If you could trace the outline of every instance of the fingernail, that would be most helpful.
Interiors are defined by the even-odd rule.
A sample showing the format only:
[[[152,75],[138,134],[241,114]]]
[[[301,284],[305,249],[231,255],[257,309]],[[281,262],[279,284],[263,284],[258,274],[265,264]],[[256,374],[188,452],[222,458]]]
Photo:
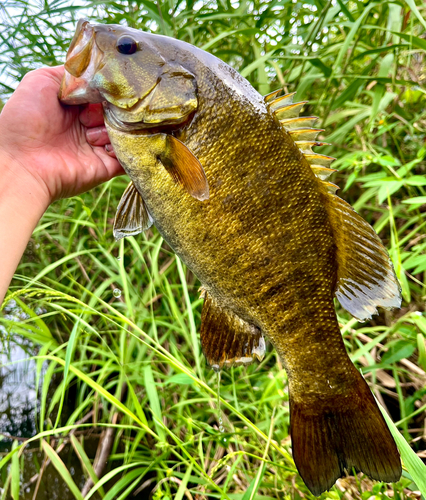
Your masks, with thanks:
[[[106,144],[105,146],[105,150],[108,152],[112,152],[113,150],[112,145],[110,144]]]
[[[101,130],[97,128],[92,128],[94,129],[89,129],[86,131],[86,135],[88,142],[94,142],[99,138],[101,134]]]

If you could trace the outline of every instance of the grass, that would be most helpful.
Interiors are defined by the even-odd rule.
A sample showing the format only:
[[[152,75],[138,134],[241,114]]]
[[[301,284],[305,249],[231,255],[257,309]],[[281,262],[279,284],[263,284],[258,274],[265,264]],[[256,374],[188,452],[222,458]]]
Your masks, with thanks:
[[[83,498],[128,498],[139,489],[141,496],[151,490],[153,499],[214,498],[237,500],[312,497],[295,471],[290,451],[287,376],[271,347],[261,365],[222,371],[218,409],[217,376],[204,362],[197,337],[202,302],[198,294],[198,282],[161,239],[156,230],[115,243],[112,234],[113,215],[127,181],[118,178],[80,197],[55,203],[40,222],[17,271],[4,307],[19,308],[27,315],[18,322],[3,316],[3,345],[7,347],[8,335],[36,344],[37,375],[40,381],[37,434],[1,457],[1,498],[18,498],[24,457],[31,445],[39,444],[77,499],[82,487],[74,483],[59,447],[70,442],[87,477],[93,477],[93,456],[85,450],[93,428],[105,433],[111,428],[112,442],[105,474]],[[5,1],[2,6],[0,70],[3,74],[3,102],[20,77],[33,66],[62,62],[74,22],[80,13],[109,22],[117,22],[180,38],[207,49],[236,67],[263,94],[282,85],[289,91],[297,90],[297,99],[310,100],[303,113],[317,115],[331,145],[322,151],[336,157],[334,181],[343,189],[341,193],[375,228],[389,249],[404,294],[402,310],[384,313],[361,325],[337,305],[345,345],[411,449],[425,460],[426,363],[425,275],[426,271],[425,151],[425,72],[424,3],[411,1],[397,3],[348,1],[296,3],[284,2],[199,2],[172,0],[168,2],[86,3],[80,9],[65,1],[34,3]],[[344,478],[322,498],[418,498],[425,466],[404,450],[404,477],[393,488],[361,476]],[[413,480],[418,466],[418,484]]]

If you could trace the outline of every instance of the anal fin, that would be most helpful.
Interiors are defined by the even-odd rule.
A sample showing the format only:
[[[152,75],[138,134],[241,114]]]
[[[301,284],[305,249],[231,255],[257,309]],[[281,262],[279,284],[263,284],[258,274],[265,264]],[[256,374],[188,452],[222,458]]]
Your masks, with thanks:
[[[123,194],[118,206],[114,222],[113,233],[116,240],[129,236],[138,234],[152,226],[153,221],[141,196],[132,182],[130,182]]]
[[[372,314],[377,314],[377,306],[387,309],[399,308],[401,303],[400,287],[389,256],[380,239],[371,226],[355,212],[351,206],[336,195],[327,194],[327,203],[336,244],[337,276],[336,296],[342,306],[356,318],[362,321],[371,318]]]
[[[218,369],[238,365],[245,365],[249,364],[256,358],[260,361],[263,359],[266,348],[264,338],[259,328],[243,320],[237,315],[231,311],[223,308],[205,291],[205,299],[202,311],[202,320],[200,334],[202,348],[208,362],[213,368]]]

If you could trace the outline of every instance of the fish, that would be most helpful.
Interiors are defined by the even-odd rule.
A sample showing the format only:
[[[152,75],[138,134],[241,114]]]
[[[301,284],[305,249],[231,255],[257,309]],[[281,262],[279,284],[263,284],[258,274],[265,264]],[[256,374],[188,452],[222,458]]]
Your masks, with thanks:
[[[325,144],[316,139],[322,130],[314,128],[316,117],[299,115],[306,102],[293,102],[295,93],[285,94],[280,89],[263,97],[237,71],[211,54],[182,41],[121,26],[95,24],[80,19],[66,57],[65,73],[58,96],[63,104],[103,103],[105,124],[116,156],[131,180],[118,206],[113,230],[116,239],[140,233],[154,224],[166,242],[200,280],[204,299],[200,330],[201,347],[208,362],[215,370],[247,364],[264,356],[266,337],[273,344],[288,375],[292,451],[297,470],[309,490],[316,496],[331,488],[337,479],[352,468],[382,482],[397,482],[401,477],[401,462],[398,450],[368,385],[347,354],[337,320],[333,297],[360,322],[369,319],[380,308],[390,309],[401,307],[400,287],[388,254],[373,228],[336,194],[338,187],[329,180],[333,158],[313,151],[313,147]]]

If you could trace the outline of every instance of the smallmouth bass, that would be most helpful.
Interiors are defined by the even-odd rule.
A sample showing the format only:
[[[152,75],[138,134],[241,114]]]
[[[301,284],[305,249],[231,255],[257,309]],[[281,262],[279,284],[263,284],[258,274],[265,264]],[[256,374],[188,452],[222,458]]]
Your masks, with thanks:
[[[289,386],[292,450],[298,472],[314,496],[330,488],[345,470],[353,467],[380,481],[398,481],[401,475],[400,457],[393,439],[367,385],[346,354],[332,301],[335,295],[345,309],[361,321],[370,318],[380,308],[400,307],[400,290],[389,256],[373,229],[336,194],[337,186],[328,182],[333,158],[312,152],[319,130],[314,128],[315,117],[298,117],[304,103],[293,103],[293,94],[281,96],[279,91],[263,97],[233,69],[214,56],[184,42],[115,25],[95,25],[81,19],[67,55],[59,98],[66,104],[104,102],[105,124],[117,157],[131,180],[118,206],[113,234],[118,238],[137,234],[154,223],[165,240],[202,282],[204,298],[200,335],[203,351],[209,363],[216,368],[247,363],[264,356],[264,335],[273,343],[288,374]]]

